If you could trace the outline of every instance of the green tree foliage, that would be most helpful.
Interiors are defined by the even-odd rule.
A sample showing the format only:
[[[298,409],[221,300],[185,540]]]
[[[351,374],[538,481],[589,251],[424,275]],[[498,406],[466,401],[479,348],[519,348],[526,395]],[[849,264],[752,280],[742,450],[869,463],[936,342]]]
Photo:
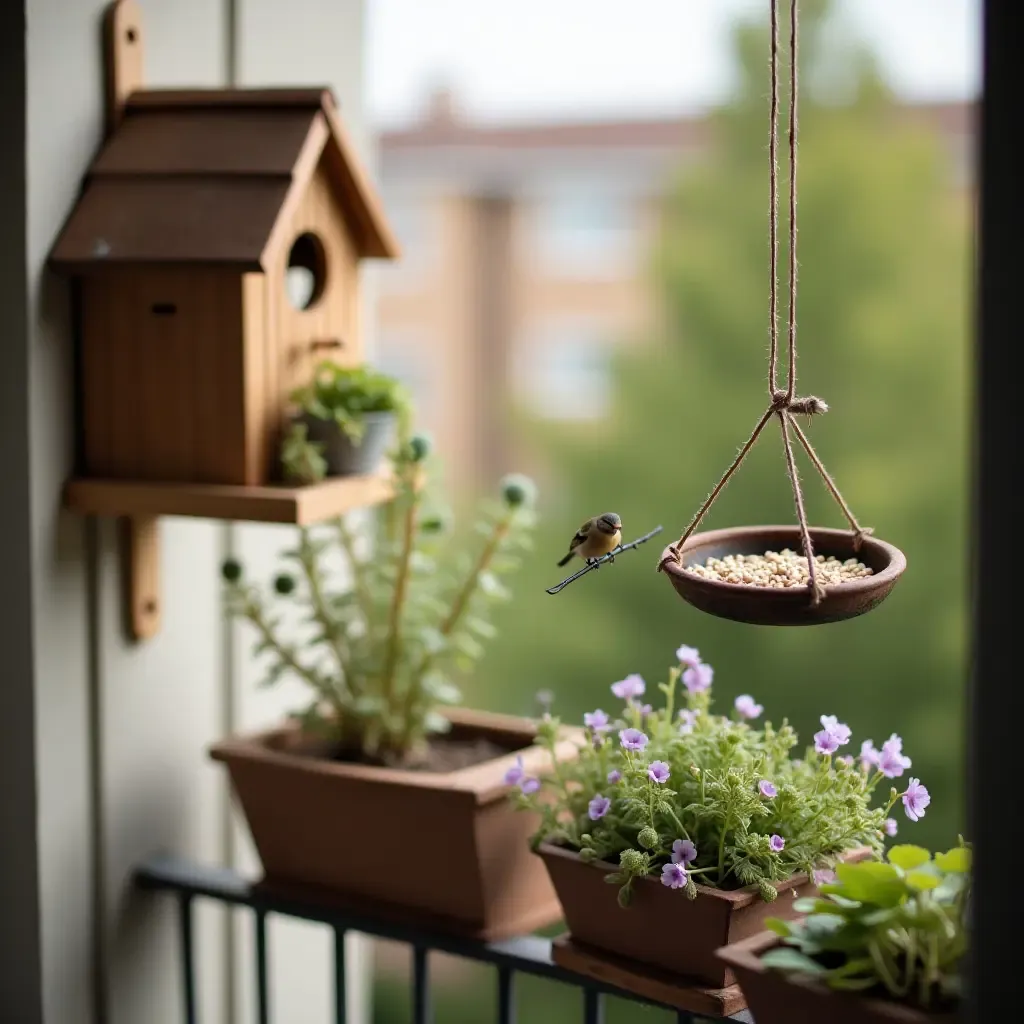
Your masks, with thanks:
[[[878,743],[896,730],[934,800],[914,839],[939,846],[952,840],[960,823],[966,631],[966,500],[968,379],[969,209],[952,185],[950,157],[933,129],[919,126],[891,97],[861,48],[831,32],[827,4],[807,5],[802,10],[799,178],[799,388],[826,399],[832,410],[809,425],[810,437],[860,519],[907,553],[909,570],[885,605],[853,621],[811,629],[753,627],[714,619],[683,604],[656,569],[658,541],[588,575],[554,598],[542,591],[562,577],[555,564],[579,520],[607,509],[622,515],[626,540],[664,522],[666,543],[678,536],[749,432],[767,403],[768,297],[768,93],[766,28],[746,25],[734,36],[741,83],[732,102],[713,116],[713,145],[704,163],[684,169],[667,200],[651,272],[666,317],[663,331],[643,345],[629,346],[616,371],[617,403],[610,420],[586,431],[535,425],[535,440],[548,464],[544,524],[503,633],[478,673],[473,699],[515,711],[528,710],[535,690],[552,689],[566,718],[609,701],[607,685],[634,670],[652,678],[678,643],[694,644],[714,667],[720,700],[751,692],[774,718],[788,717],[802,736],[815,731],[819,714],[834,714]],[[706,527],[796,521],[777,427],[773,423],[709,515]],[[811,522],[842,527],[842,516],[805,459],[800,462]],[[785,211],[785,145],[779,149]]]

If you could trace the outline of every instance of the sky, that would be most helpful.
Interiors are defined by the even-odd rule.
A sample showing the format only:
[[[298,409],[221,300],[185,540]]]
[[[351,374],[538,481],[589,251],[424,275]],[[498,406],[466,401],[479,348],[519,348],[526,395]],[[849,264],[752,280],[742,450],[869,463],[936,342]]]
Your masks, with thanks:
[[[382,125],[415,119],[432,88],[444,84],[453,88],[465,113],[475,118],[500,120],[646,115],[699,110],[727,94],[729,88],[728,29],[733,18],[765,10],[765,0],[369,0],[368,55],[368,100],[373,121]],[[980,0],[837,0],[843,22],[871,43],[893,88],[908,100],[960,99],[977,94],[980,69]]]

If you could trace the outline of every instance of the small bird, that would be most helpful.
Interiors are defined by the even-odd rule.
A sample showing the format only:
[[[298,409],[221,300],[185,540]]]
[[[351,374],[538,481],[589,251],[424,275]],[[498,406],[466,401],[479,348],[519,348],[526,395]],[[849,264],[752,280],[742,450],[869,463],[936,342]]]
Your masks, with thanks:
[[[621,519],[616,513],[606,513],[590,519],[582,525],[571,540],[568,553],[557,565],[564,568],[575,555],[588,562],[595,560],[615,550],[621,544]]]

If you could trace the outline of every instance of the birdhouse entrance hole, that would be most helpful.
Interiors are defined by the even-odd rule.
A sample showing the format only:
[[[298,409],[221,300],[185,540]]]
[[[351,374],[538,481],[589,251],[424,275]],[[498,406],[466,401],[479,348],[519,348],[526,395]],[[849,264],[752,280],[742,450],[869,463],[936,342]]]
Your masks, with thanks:
[[[298,236],[293,244],[289,253],[285,282],[286,292],[290,304],[297,310],[307,310],[318,302],[324,291],[327,274],[327,265],[325,249],[319,238],[311,232],[306,232]]]

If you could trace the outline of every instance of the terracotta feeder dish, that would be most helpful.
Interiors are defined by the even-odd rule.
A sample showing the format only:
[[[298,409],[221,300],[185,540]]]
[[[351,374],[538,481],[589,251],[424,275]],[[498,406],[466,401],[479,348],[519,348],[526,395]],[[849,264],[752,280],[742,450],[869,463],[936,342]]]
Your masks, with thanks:
[[[779,386],[780,337],[779,322],[779,182],[778,178],[779,110],[778,24],[776,4],[771,5],[771,88],[769,166],[771,203],[769,209],[770,256],[768,270],[769,314],[768,405],[751,433],[678,540],[663,551],[657,569],[667,575],[678,595],[696,608],[721,618],[761,625],[809,625],[849,619],[874,609],[888,596],[907,564],[905,555],[895,547],[871,536],[872,530],[860,524],[799,423],[828,412],[829,405],[817,396],[797,394],[797,104],[796,7],[793,8],[788,119],[789,130],[788,305],[786,331],[788,370],[784,387]],[[696,533],[700,523],[772,419],[779,421],[787,474],[793,493],[797,524],[789,526],[751,526]],[[810,527],[793,448],[801,447],[849,523],[849,531]],[[780,575],[774,557],[764,559],[774,567],[769,571],[782,585],[770,585],[757,562],[743,564],[746,582],[721,580],[719,566],[709,566],[703,574],[691,569],[730,555],[766,555],[775,551],[790,571]],[[871,571],[866,576],[825,562],[831,556],[843,563],[852,557]],[[738,576],[739,565],[728,564],[729,576]]]
[[[815,604],[809,585],[779,588],[712,580],[697,575],[685,567],[702,564],[709,558],[721,558],[729,554],[763,555],[766,551],[802,550],[800,526],[742,526],[698,533],[687,538],[680,550],[681,561],[674,560],[671,548],[663,550],[661,567],[682,599],[703,612],[735,621],[769,626],[814,625],[851,619],[875,608],[888,596],[906,567],[906,556],[895,546],[870,536],[862,536],[859,550],[855,550],[855,534],[845,529],[809,528],[815,554],[845,560],[853,556],[873,571],[869,576],[825,586],[823,595]]]

